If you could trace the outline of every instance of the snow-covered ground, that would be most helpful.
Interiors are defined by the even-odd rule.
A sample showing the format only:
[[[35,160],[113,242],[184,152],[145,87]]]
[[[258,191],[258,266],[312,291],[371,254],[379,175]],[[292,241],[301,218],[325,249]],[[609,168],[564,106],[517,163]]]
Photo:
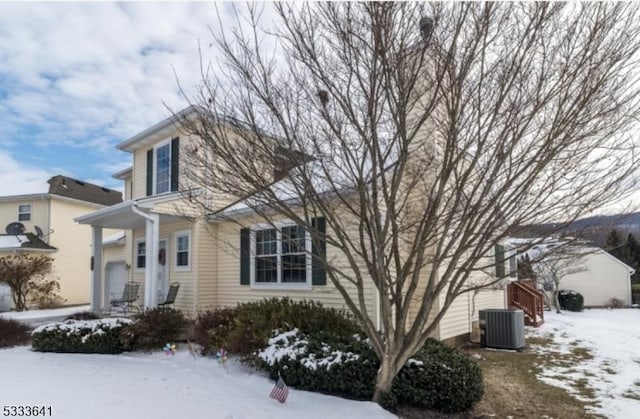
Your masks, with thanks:
[[[161,352],[149,354],[131,353],[116,355],[59,354],[32,352],[28,346],[0,350],[0,405],[52,406],[52,418],[69,419],[140,419],[219,418],[223,419],[256,418],[284,418],[325,419],[329,417],[374,419],[395,417],[374,403],[356,401],[291,389],[286,403],[282,404],[268,397],[274,382],[230,359],[226,371],[215,359],[198,357],[195,361],[184,347],[179,347],[174,357]]]
[[[12,319],[33,325],[38,325],[47,322],[61,320],[75,313],[86,311],[90,309],[90,305],[85,305],[81,306],[73,306],[56,309],[42,310],[31,310],[19,312],[6,312],[0,313],[0,317]]]
[[[547,346],[538,347],[537,350],[548,354],[547,362],[553,366],[545,368],[538,377],[546,383],[564,388],[580,399],[590,403],[589,411],[612,418],[626,418],[639,417],[640,403],[640,309],[599,310],[593,309],[578,313],[564,312],[560,314],[545,312],[545,325],[537,329],[528,329],[528,336],[551,336],[554,342]],[[576,348],[586,348],[594,358],[568,364],[563,361],[563,357],[555,354],[580,354]],[[585,397],[588,393],[580,392],[580,388],[585,385],[592,390],[595,398]]]

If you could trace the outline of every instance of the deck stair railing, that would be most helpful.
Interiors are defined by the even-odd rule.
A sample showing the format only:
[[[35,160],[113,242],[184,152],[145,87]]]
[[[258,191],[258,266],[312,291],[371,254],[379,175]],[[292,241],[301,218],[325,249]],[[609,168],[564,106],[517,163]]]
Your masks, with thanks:
[[[541,326],[544,322],[544,292],[535,289],[535,280],[520,280],[511,283],[507,286],[508,304],[509,308],[516,308],[524,311],[525,325],[537,327]]]

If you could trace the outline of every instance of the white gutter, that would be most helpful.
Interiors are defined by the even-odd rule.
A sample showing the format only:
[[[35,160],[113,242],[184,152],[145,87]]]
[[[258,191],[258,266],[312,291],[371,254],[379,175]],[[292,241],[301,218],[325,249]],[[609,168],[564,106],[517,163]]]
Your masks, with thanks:
[[[151,309],[157,307],[157,277],[158,273],[157,258],[159,242],[159,217],[157,214],[151,215],[144,212],[139,209],[136,204],[133,204],[130,209],[136,214],[146,219],[146,252],[145,256],[146,260],[145,277],[144,302],[145,309]]]

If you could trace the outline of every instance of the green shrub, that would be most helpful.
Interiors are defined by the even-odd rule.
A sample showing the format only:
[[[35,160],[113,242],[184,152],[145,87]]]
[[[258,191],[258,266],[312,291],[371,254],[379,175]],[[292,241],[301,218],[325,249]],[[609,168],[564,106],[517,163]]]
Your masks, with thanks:
[[[575,312],[582,311],[584,307],[584,300],[583,296],[579,293],[575,291],[567,290],[560,290],[558,297],[561,309]]]
[[[135,321],[123,329],[121,336],[121,342],[127,350],[147,350],[160,349],[168,342],[174,342],[180,339],[186,324],[186,319],[181,311],[170,308],[154,308],[146,311],[135,316]]]
[[[195,342],[202,348],[204,354],[215,354],[219,348],[224,347],[228,348],[227,339],[235,317],[235,309],[227,308],[212,310],[205,311],[199,314],[196,320],[193,337]]]
[[[269,340],[269,346],[256,354],[254,362],[257,367],[266,371],[275,379],[279,371],[287,384],[295,388],[362,399],[372,398],[379,361],[369,342],[360,335],[349,336],[337,334],[327,331],[316,331],[312,333],[305,333],[295,330],[279,334]]]
[[[71,315],[66,318],[65,320],[91,320],[100,319],[101,317],[97,314],[91,311],[81,311],[83,312],[78,312]]]
[[[481,369],[476,362],[465,355],[431,338],[420,351],[416,354],[412,358],[400,372],[394,382],[392,393],[398,404],[430,408],[448,413],[466,411],[482,398],[484,389]]]
[[[270,340],[267,348],[257,353],[255,364],[275,379],[279,372],[288,385],[301,389],[361,399],[370,399],[374,391],[379,361],[368,340],[359,335],[339,335],[324,331],[305,334],[295,330],[280,334]],[[385,402],[389,405],[417,406],[448,412],[459,412],[469,410],[483,395],[482,373],[477,363],[458,351],[434,340],[430,340],[407,364],[400,372],[394,381],[391,393]]]
[[[27,326],[15,320],[0,318],[0,348],[9,347],[28,344],[30,337],[30,328]]]
[[[312,301],[301,301],[297,302],[285,297],[268,299],[255,302],[243,303],[232,309],[227,308],[202,313],[196,321],[195,334],[196,343],[202,346],[207,353],[215,352],[218,348],[223,347],[232,353],[243,355],[248,355],[259,349],[265,347],[274,329],[288,330],[296,328],[303,332],[313,333],[317,331],[328,330],[338,334],[353,334],[359,332],[359,328],[346,312],[324,307],[319,303]]]
[[[35,329],[32,333],[32,346],[34,350],[44,352],[75,353],[92,353],[113,354],[123,352],[124,348],[120,341],[120,334],[124,327],[131,323],[131,319],[119,318],[109,318],[111,319],[87,320],[68,320],[61,322],[46,324]]]

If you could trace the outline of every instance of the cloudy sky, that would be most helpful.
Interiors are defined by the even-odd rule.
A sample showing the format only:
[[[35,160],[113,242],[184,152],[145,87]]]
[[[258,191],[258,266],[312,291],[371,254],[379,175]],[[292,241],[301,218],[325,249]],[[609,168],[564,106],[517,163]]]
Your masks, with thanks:
[[[187,92],[194,92],[199,80],[199,42],[206,60],[215,61],[210,30],[219,30],[214,2],[186,3],[0,3],[0,196],[29,193],[47,192],[46,180],[53,175],[61,174],[115,188],[121,188],[121,182],[112,178],[111,174],[132,164],[130,154],[117,150],[115,145],[170,115],[165,104],[176,111],[187,105],[180,93],[174,72]],[[225,25],[233,24],[234,19],[229,5],[217,4]]]

